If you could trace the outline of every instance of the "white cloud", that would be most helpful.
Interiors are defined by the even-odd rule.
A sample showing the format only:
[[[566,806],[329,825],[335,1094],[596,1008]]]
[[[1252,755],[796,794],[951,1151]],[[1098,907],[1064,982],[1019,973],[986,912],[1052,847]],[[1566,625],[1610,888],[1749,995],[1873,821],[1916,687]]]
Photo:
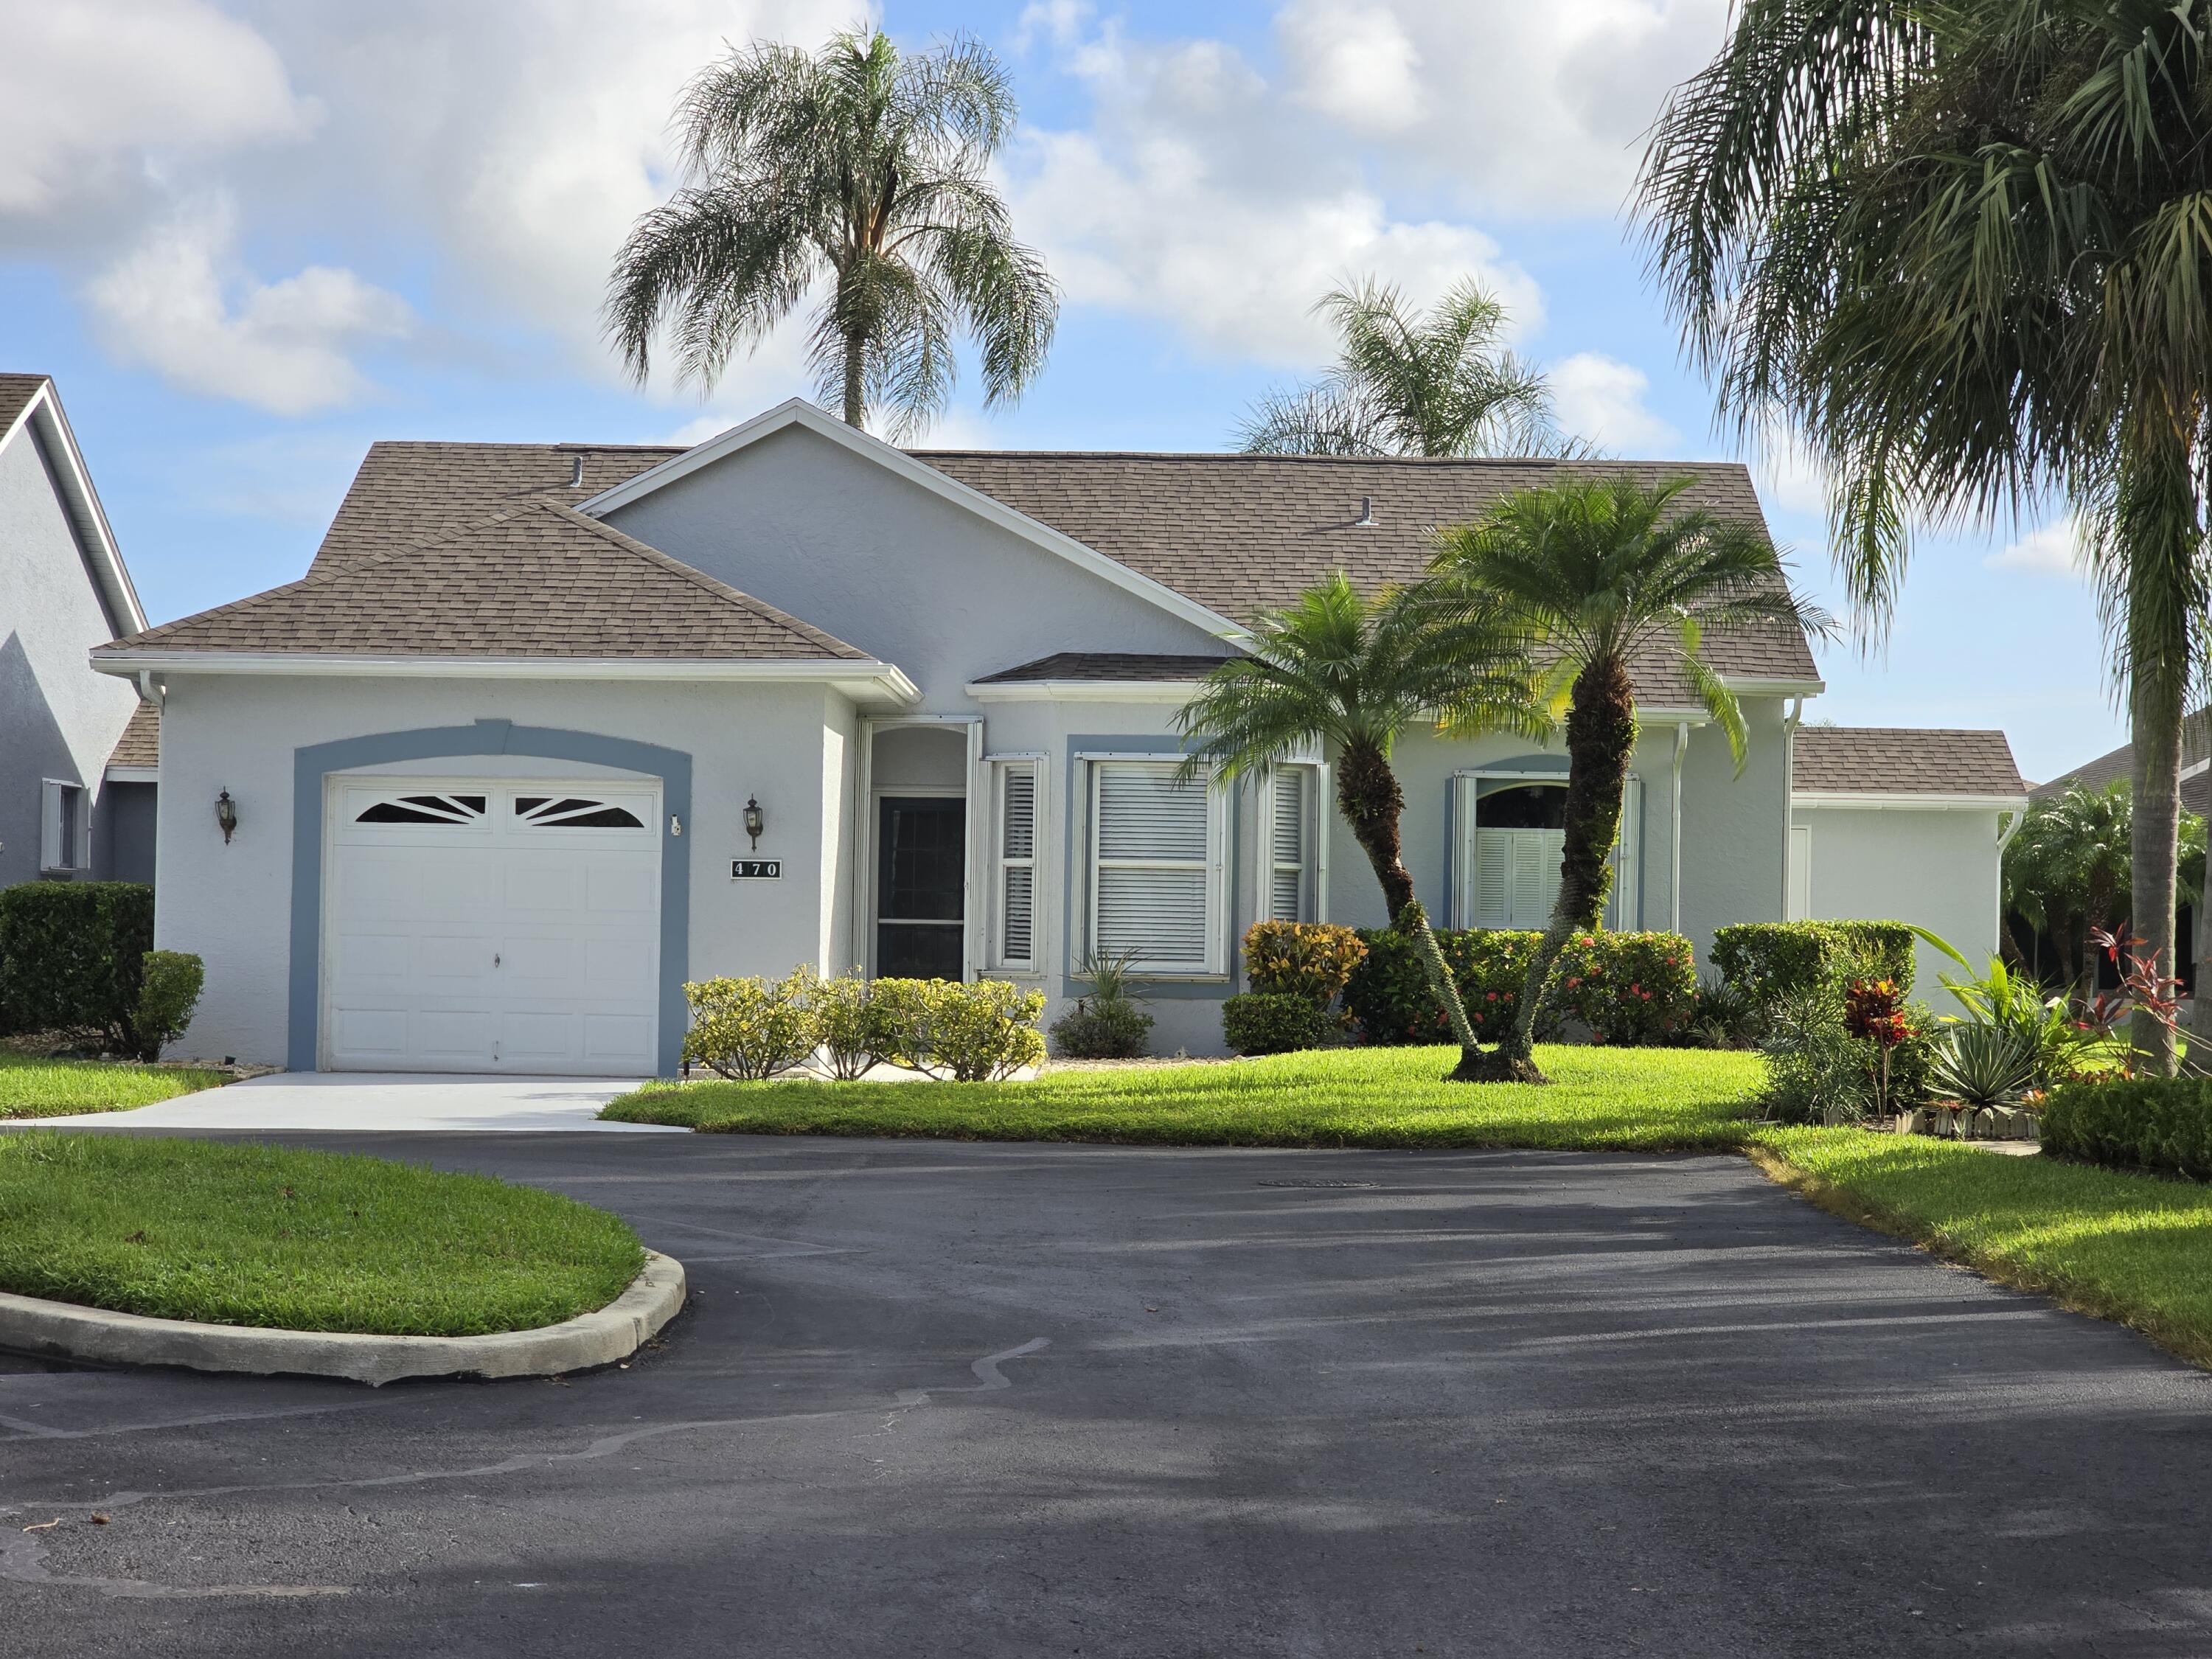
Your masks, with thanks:
[[[1296,0],[1277,16],[1276,26],[1297,101],[1338,121],[1350,131],[1367,135],[1400,133],[1419,124],[1425,115],[1425,101],[1419,76],[1421,57],[1400,20],[1385,6],[1360,0]]]
[[[2035,575],[2081,579],[2087,574],[2087,552],[2076,519],[2070,514],[2026,534],[1984,560],[1984,566],[1992,569],[2025,572]]]
[[[1541,291],[1480,228],[1437,218],[1397,218],[1336,143],[1226,44],[1206,40],[1162,46],[1132,43],[1111,23],[1072,48],[1065,65],[1090,85],[1094,117],[1086,130],[1030,134],[1014,163],[1012,195],[1017,225],[1042,247],[1069,299],[1166,320],[1195,349],[1284,365],[1311,366],[1328,356],[1330,336],[1311,306],[1346,276],[1377,275],[1425,303],[1455,278],[1473,273],[1504,300],[1523,331],[1541,321]]]
[[[372,389],[347,355],[356,344],[404,336],[413,323],[409,307],[397,296],[341,268],[313,264],[276,283],[262,283],[239,269],[235,252],[236,216],[227,201],[198,205],[161,227],[92,282],[88,295],[112,351],[125,361],[143,363],[185,389],[243,401],[279,414],[295,415],[357,400]]]
[[[1603,450],[1626,456],[1650,456],[1677,447],[1680,434],[1644,405],[1650,386],[1648,375],[1633,366],[1592,351],[1576,354],[1549,368],[1548,375],[1561,428]]]

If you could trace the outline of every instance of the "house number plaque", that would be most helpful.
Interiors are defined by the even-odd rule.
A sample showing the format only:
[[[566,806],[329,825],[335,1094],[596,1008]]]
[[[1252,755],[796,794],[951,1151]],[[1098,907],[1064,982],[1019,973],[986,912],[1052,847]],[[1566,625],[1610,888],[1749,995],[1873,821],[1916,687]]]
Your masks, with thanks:
[[[732,860],[731,874],[732,880],[781,878],[781,860]]]

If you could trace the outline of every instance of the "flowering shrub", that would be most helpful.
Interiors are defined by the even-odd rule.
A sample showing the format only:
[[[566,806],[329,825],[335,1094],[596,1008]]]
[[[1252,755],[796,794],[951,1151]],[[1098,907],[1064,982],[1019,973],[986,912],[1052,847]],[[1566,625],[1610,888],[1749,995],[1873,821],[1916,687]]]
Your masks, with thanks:
[[[1668,933],[1598,933],[1575,935],[1562,952],[1548,995],[1547,1008],[1586,1028],[1593,1042],[1647,1047],[1686,1037],[1697,1010],[1698,981],[1692,947],[1686,938]]]
[[[1343,991],[1349,978],[1366,956],[1368,948],[1356,930],[1338,925],[1277,921],[1255,923],[1243,939],[1247,973],[1255,994],[1304,996],[1326,1010]]]
[[[1680,934],[1598,932],[1575,935],[1563,952],[1536,1023],[1539,1039],[1558,1040],[1567,1019],[1585,1029],[1593,1042],[1647,1046],[1686,1036],[1696,1004],[1697,981],[1692,947]],[[1449,1042],[1452,1037],[1443,1010],[1432,995],[1410,939],[1393,929],[1362,933],[1369,953],[1351,975],[1344,998],[1364,1041],[1380,1044]],[[1528,959],[1541,935],[1533,932],[1472,929],[1437,931],[1438,945],[1462,993],[1474,1033],[1485,1041],[1497,1038],[1514,1020],[1525,985]]]

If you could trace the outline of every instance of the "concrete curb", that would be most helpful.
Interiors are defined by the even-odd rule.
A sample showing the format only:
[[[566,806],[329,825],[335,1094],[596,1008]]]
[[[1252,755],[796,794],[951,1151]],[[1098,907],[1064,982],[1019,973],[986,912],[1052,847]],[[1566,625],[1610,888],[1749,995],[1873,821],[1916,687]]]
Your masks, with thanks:
[[[0,1292],[0,1347],[22,1353],[104,1364],[173,1366],[213,1372],[336,1376],[377,1386],[402,1378],[463,1376],[490,1378],[556,1375],[616,1362],[632,1354],[681,1310],[686,1296],[686,1271],[675,1259],[647,1250],[645,1268],[622,1295],[605,1307],[550,1326],[501,1334],[461,1337],[324,1333],[224,1325],[156,1318]]]

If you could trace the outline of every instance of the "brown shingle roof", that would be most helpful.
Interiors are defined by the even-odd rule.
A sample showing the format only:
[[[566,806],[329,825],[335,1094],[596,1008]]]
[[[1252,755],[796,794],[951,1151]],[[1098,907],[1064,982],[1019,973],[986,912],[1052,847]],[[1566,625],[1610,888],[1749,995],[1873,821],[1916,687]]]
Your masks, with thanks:
[[[142,702],[132,715],[107,761],[108,767],[154,769],[159,765],[160,711],[156,705]]]
[[[867,653],[558,503],[534,501],[459,531],[356,562],[319,568],[300,581],[120,641],[102,652],[159,647],[186,650],[495,657],[869,660]]]
[[[48,377],[35,374],[0,373],[0,436],[10,431],[38,390],[46,384]]]
[[[1792,788],[1801,792],[2017,796],[2027,792],[2002,731],[1908,728],[1865,728],[1802,726],[1796,732],[1793,749]]]
[[[1180,654],[1063,652],[982,677],[979,684],[1053,681],[1125,682],[1196,681],[1228,658],[1223,654]]]
[[[1650,483],[1685,475],[1694,479],[1685,501],[1726,516],[1764,522],[1747,470],[1739,464],[1566,462],[1554,459],[1340,459],[1200,454],[912,450],[915,459],[1237,622],[1285,601],[1318,578],[1341,568],[1364,586],[1413,580],[1425,571],[1432,529],[1473,517],[1503,493],[1576,473],[1626,474]],[[526,500],[547,497],[574,504],[684,452],[672,447],[380,441],[369,451],[318,553],[315,570],[456,528]],[[1805,640],[1787,628],[1710,635],[1705,655],[1724,674],[1803,682],[1819,678]],[[1695,706],[1694,690],[1662,651],[1634,664],[1638,694],[1650,704]],[[1373,501],[1373,526],[1356,528],[1363,498]],[[580,458],[584,483],[568,484]]]
[[[2037,787],[2032,793],[2036,800],[2056,799],[2077,782],[2094,791],[2100,791],[2114,781],[2131,779],[2133,768],[2132,744],[2129,743]],[[2212,710],[2200,709],[2189,716],[2184,725],[2182,758],[2185,769],[2207,759],[2212,746]],[[2200,771],[2182,780],[2179,794],[2184,809],[2203,816],[2212,811],[2212,773]]]

